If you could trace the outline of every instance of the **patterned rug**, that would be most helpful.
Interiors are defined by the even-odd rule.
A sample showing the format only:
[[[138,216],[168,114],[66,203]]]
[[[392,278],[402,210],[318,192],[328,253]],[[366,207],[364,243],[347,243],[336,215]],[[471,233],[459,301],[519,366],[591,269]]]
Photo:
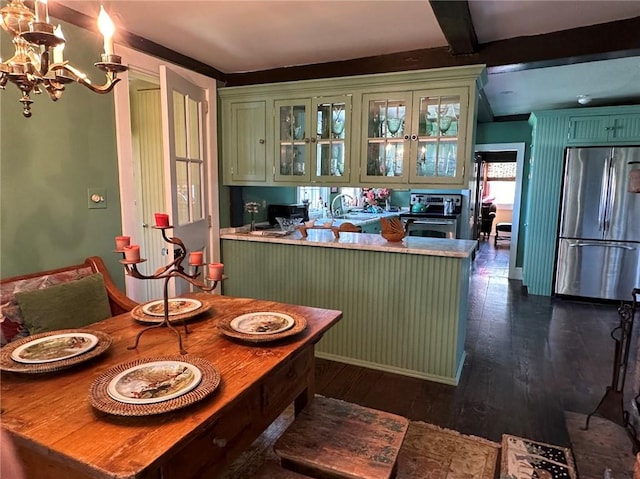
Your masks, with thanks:
[[[565,420],[570,437],[573,454],[580,479],[602,479],[607,468],[611,470],[610,477],[617,479],[631,479],[633,475],[633,469],[635,460],[632,450],[632,443],[625,429],[612,421],[596,416],[592,416],[588,430],[584,430],[586,415],[565,411]]]

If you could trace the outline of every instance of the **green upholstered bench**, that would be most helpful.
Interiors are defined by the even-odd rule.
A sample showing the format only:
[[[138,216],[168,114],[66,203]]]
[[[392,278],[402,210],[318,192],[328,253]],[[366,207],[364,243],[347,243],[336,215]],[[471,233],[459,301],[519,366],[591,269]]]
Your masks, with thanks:
[[[129,311],[138,304],[126,296],[113,282],[101,258],[95,256],[88,258],[81,264],[35,273],[8,278],[0,280],[0,345],[3,346],[9,342],[32,334],[69,327],[78,327]]]

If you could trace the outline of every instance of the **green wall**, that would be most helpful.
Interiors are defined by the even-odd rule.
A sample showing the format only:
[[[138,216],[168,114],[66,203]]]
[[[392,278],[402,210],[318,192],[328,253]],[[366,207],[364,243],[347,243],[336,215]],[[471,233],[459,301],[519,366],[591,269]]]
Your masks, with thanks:
[[[0,91],[0,277],[7,277],[79,263],[87,256],[98,255],[104,259],[116,283],[124,288],[124,273],[114,253],[114,237],[121,232],[121,222],[113,94],[98,95],[77,84],[69,84],[61,99],[53,103],[46,93],[32,96],[32,118],[23,118],[19,90],[10,82],[4,91]],[[102,50],[101,36],[68,24],[62,24],[66,40],[65,58],[100,85],[104,75],[93,66]],[[104,209],[88,209],[88,188],[105,188],[108,208]],[[14,55],[8,34],[1,32],[0,56],[5,59]],[[127,88],[122,83],[115,88]]]
[[[524,249],[526,233],[525,222],[527,215],[527,198],[529,187],[528,183],[529,173],[529,162],[531,151],[531,144],[532,128],[527,121],[511,121],[507,122],[478,123],[477,127],[476,136],[476,144],[517,143],[525,143],[525,151],[521,197],[519,231],[516,262],[516,267],[521,267],[523,263]]]

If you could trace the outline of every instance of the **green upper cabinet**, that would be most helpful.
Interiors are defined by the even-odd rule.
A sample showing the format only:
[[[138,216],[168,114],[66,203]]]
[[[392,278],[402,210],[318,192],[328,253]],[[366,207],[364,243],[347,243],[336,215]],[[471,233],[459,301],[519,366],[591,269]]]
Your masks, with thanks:
[[[225,184],[229,184],[249,182],[260,184],[266,183],[268,178],[266,115],[266,101],[241,102],[229,102],[223,106],[223,115],[226,121],[223,131],[223,176]]]
[[[276,131],[277,139],[275,156],[276,160],[274,182],[279,183],[303,184],[316,183],[346,183],[349,179],[349,166],[348,162],[351,103],[351,96],[340,96],[338,97],[319,97],[291,100],[277,100],[274,104]]]
[[[364,118],[362,128],[367,134],[363,141],[363,163],[361,167],[361,179],[362,183],[428,185],[462,185],[467,159],[465,144],[466,120],[468,109],[468,92],[465,88],[451,89],[423,90],[411,92],[398,92],[386,94],[365,94],[363,98],[363,110]]]
[[[483,65],[459,67],[247,86],[222,88],[218,90],[221,99],[220,118],[223,148],[223,182],[229,185],[310,185],[317,184],[380,187],[399,185],[406,187],[466,188],[473,158],[473,135],[475,126],[478,91],[486,80],[486,71]]]
[[[636,142],[640,141],[640,117],[631,114],[629,115],[610,115],[582,116],[570,117],[567,145],[581,145],[613,143]]]

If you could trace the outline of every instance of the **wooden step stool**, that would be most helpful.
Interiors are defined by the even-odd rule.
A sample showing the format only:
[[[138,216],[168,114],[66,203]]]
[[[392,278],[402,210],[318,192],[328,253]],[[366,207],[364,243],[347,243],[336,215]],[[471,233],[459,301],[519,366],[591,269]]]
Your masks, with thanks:
[[[334,399],[316,396],[311,404],[304,409],[275,444],[274,449],[281,459],[282,466],[317,479],[389,479],[395,477],[397,468],[397,457],[409,424],[408,418]]]

